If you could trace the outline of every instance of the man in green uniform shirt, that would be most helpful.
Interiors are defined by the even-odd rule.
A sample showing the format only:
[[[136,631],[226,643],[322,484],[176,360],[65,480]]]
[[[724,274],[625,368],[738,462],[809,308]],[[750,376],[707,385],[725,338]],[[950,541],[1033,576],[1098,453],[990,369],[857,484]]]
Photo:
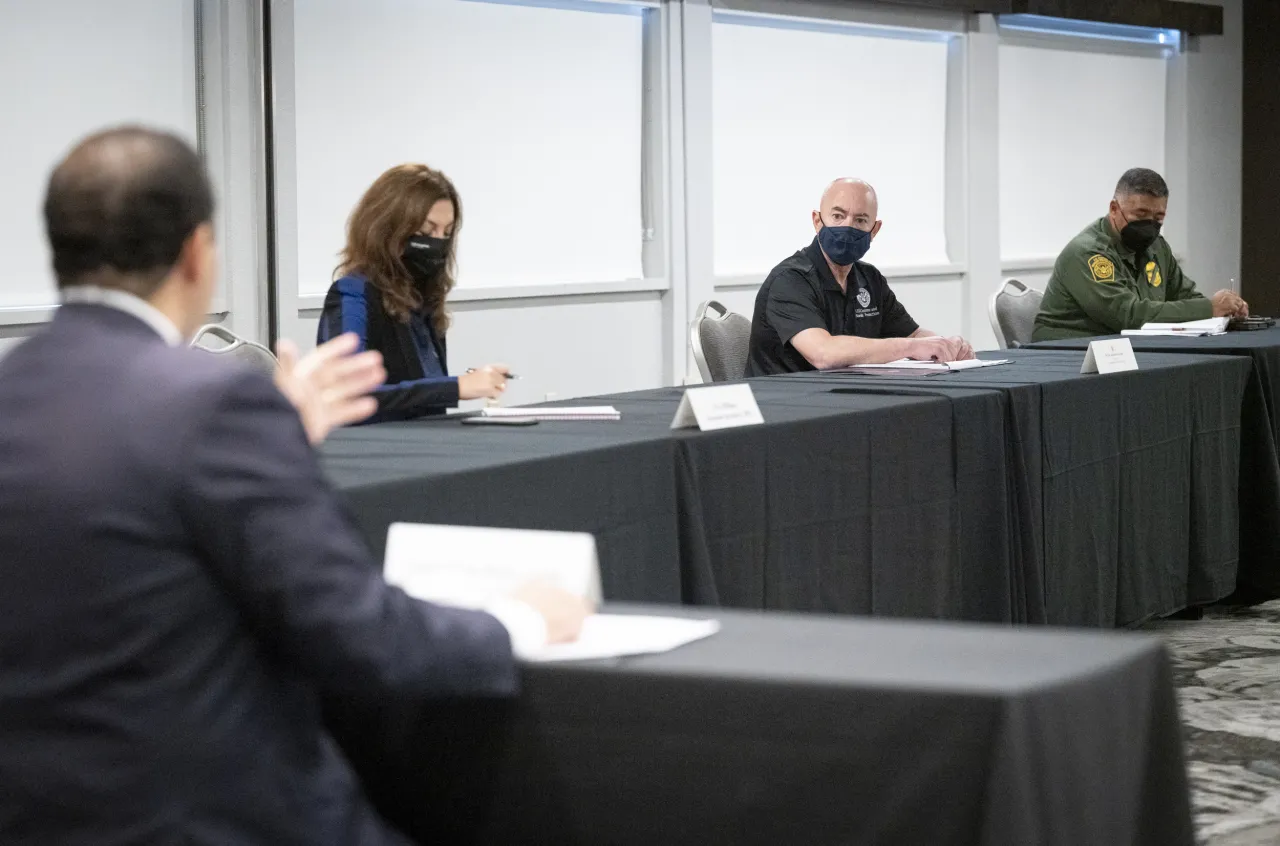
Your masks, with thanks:
[[[1035,322],[1033,341],[1115,334],[1151,322],[1174,323],[1220,316],[1248,316],[1248,305],[1231,290],[1220,290],[1209,300],[1198,292],[1194,282],[1185,276],[1160,230],[1166,214],[1169,190],[1161,175],[1151,170],[1139,168],[1127,171],[1119,181],[1108,215],[1093,223],[1071,241],[1057,259]]]

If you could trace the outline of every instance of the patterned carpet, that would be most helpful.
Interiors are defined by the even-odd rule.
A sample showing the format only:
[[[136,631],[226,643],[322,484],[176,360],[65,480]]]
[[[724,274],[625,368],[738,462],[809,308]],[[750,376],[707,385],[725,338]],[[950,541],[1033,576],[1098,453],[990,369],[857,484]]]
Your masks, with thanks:
[[[1194,806],[1201,842],[1209,846],[1273,846],[1280,843],[1280,600],[1251,608],[1208,610],[1203,621],[1157,621],[1142,628],[1164,637],[1170,646],[1185,731]]]

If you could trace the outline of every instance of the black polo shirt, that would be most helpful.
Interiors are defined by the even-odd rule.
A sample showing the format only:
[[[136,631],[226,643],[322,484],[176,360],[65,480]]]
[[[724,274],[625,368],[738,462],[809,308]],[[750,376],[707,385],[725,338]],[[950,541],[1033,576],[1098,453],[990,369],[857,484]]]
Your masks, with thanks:
[[[771,271],[757,295],[751,330],[747,376],[755,376],[815,370],[813,366],[789,343],[797,334],[811,328],[823,328],[833,335],[852,335],[867,338],[908,337],[919,328],[892,292],[884,276],[873,265],[856,262],[847,279],[848,294],[837,283],[815,238],[809,246],[785,260]]]

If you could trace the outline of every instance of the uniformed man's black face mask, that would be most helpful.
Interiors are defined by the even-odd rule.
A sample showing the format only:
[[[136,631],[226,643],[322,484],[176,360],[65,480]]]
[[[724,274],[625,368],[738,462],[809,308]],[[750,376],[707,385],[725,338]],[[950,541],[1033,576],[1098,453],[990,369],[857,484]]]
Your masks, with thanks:
[[[1162,224],[1154,219],[1129,221],[1121,209],[1121,217],[1126,220],[1126,224],[1120,232],[1121,240],[1125,247],[1137,254],[1146,251],[1160,235]]]
[[[402,260],[416,282],[423,284],[432,280],[443,270],[447,262],[450,239],[419,235],[414,235],[409,240],[402,255]]]

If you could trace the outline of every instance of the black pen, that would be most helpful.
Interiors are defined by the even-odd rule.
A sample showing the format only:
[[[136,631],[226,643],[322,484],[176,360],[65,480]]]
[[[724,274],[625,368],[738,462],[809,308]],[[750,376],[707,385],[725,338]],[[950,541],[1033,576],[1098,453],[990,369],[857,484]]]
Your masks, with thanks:
[[[520,378],[517,374],[510,373],[505,374],[505,378],[509,380],[517,380]],[[468,374],[472,373],[477,372],[477,368],[470,368],[465,371]]]

